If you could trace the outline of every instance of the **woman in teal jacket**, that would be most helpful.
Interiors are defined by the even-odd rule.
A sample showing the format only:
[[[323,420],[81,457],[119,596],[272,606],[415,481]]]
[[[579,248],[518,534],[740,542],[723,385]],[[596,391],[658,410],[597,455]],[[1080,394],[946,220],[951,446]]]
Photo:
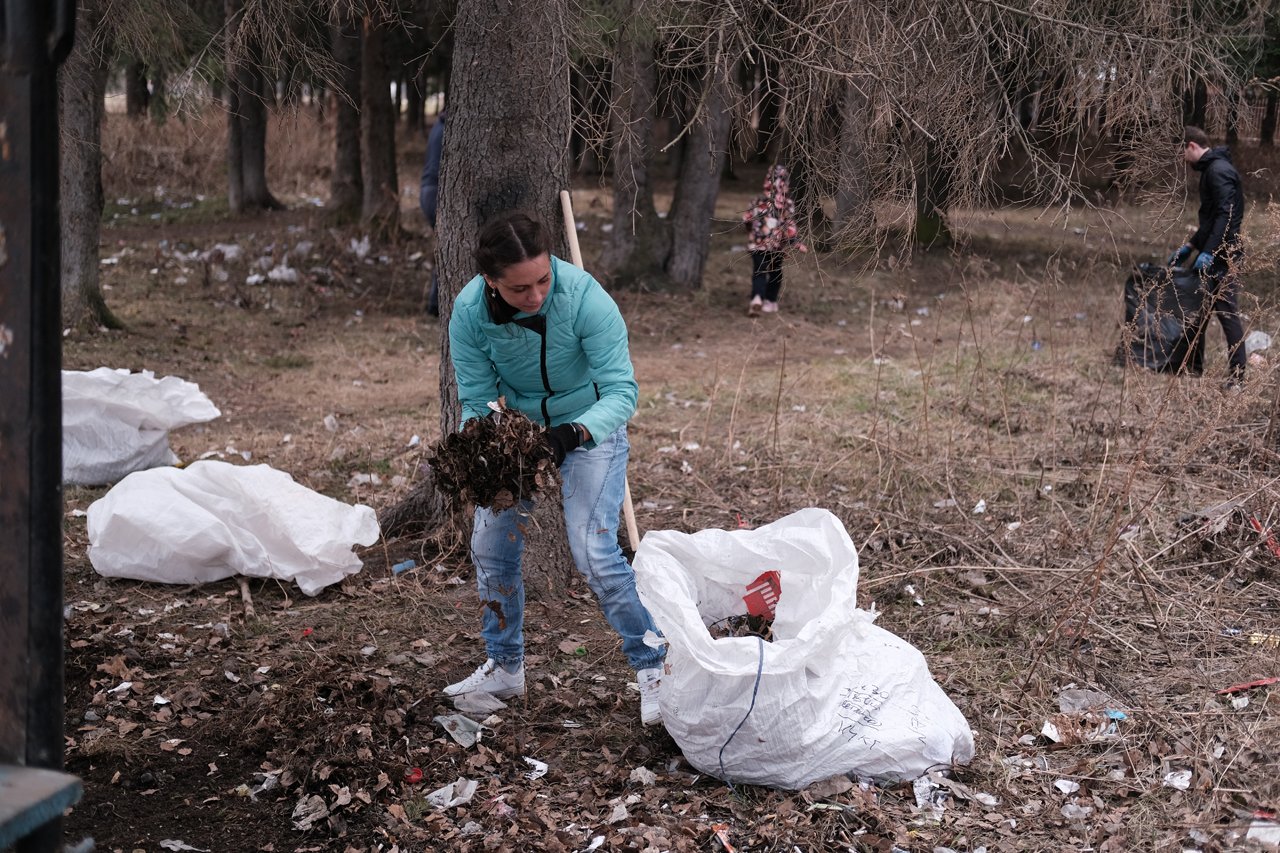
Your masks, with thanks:
[[[475,257],[480,273],[464,287],[455,301],[449,327],[450,350],[464,421],[489,414],[488,403],[499,398],[548,429],[547,440],[562,476],[565,519],[570,549],[577,567],[595,593],[605,617],[622,638],[624,653],[637,673],[644,724],[660,721],[657,694],[664,654],[643,641],[655,624],[637,596],[634,575],[618,544],[617,532],[629,450],[625,423],[635,411],[638,391],[629,354],[627,329],[615,302],[589,274],[549,254],[552,240],[543,225],[518,211],[492,220],[480,233]],[[485,606],[481,620],[488,659],[471,676],[444,689],[449,696],[482,691],[503,698],[525,693],[523,626],[524,590],[520,567],[524,543],[520,516],[528,507],[514,507],[498,514],[477,506],[471,544],[481,601],[498,601],[501,609]]]

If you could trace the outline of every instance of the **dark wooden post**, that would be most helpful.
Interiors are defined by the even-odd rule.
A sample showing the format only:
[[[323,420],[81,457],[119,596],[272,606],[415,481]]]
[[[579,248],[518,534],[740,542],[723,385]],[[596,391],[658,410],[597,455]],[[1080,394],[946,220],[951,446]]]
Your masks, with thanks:
[[[59,227],[58,212],[58,130],[56,68],[70,49],[75,17],[75,0],[0,0],[0,543],[0,788],[0,849],[17,839],[17,851],[51,851],[61,846],[60,812],[79,795],[74,779],[47,784],[57,778],[33,768],[61,769],[63,757],[63,661]],[[38,788],[46,792],[40,799],[32,795]]]

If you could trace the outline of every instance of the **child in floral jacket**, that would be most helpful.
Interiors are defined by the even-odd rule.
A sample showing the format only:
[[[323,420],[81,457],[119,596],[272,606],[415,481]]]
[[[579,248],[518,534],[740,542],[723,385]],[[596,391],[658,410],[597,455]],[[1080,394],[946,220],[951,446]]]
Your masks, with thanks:
[[[752,288],[748,311],[748,316],[757,316],[761,313],[776,313],[782,280],[782,264],[786,253],[793,248],[803,252],[808,250],[799,239],[795,218],[795,205],[790,196],[788,170],[783,165],[774,165],[769,170],[764,183],[763,192],[743,215],[743,221],[750,233],[748,247],[752,262]]]

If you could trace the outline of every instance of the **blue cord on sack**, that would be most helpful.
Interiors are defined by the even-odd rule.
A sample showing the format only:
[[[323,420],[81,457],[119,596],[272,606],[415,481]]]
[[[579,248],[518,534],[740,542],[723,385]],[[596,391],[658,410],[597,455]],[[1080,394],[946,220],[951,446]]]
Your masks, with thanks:
[[[726,740],[719,751],[718,757],[721,776],[728,784],[732,792],[735,790],[732,780],[727,778],[723,763],[723,754],[726,748],[746,722],[753,710],[755,705],[762,674],[763,662],[763,637],[757,637],[760,652],[757,671],[749,708],[743,718]]]

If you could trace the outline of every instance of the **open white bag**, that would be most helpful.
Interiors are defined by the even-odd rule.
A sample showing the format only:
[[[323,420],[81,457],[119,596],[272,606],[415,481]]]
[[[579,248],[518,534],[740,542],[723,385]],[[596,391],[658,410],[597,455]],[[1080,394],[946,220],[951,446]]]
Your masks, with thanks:
[[[90,371],[62,371],[63,427],[63,479],[66,484],[97,485],[114,483],[132,472],[178,462],[168,443],[168,432],[176,428],[217,418],[221,413],[195,384],[171,375],[158,380],[150,370],[131,374],[129,370],[103,367]]]
[[[243,575],[295,581],[304,594],[315,595],[327,586],[361,570],[361,560],[351,552],[354,544],[371,545],[378,540],[379,528],[374,510],[364,505],[349,506],[297,484],[288,474],[265,465],[241,466],[210,460],[197,462],[184,469],[160,468],[130,474],[88,509],[89,560],[103,576],[182,584],[201,583]]]
[[[852,774],[865,779],[898,781],[916,778],[933,768],[968,762],[974,754],[973,736],[964,717],[931,677],[924,656],[910,644],[873,624],[874,614],[856,608],[857,552],[838,517],[811,507],[754,530],[648,533],[633,560],[640,597],[669,643],[660,697],[664,724],[693,767],[731,781],[798,789],[836,774]],[[745,615],[744,591],[759,575],[777,570],[781,585],[770,642],[754,637],[713,638],[707,627],[730,616]]]

